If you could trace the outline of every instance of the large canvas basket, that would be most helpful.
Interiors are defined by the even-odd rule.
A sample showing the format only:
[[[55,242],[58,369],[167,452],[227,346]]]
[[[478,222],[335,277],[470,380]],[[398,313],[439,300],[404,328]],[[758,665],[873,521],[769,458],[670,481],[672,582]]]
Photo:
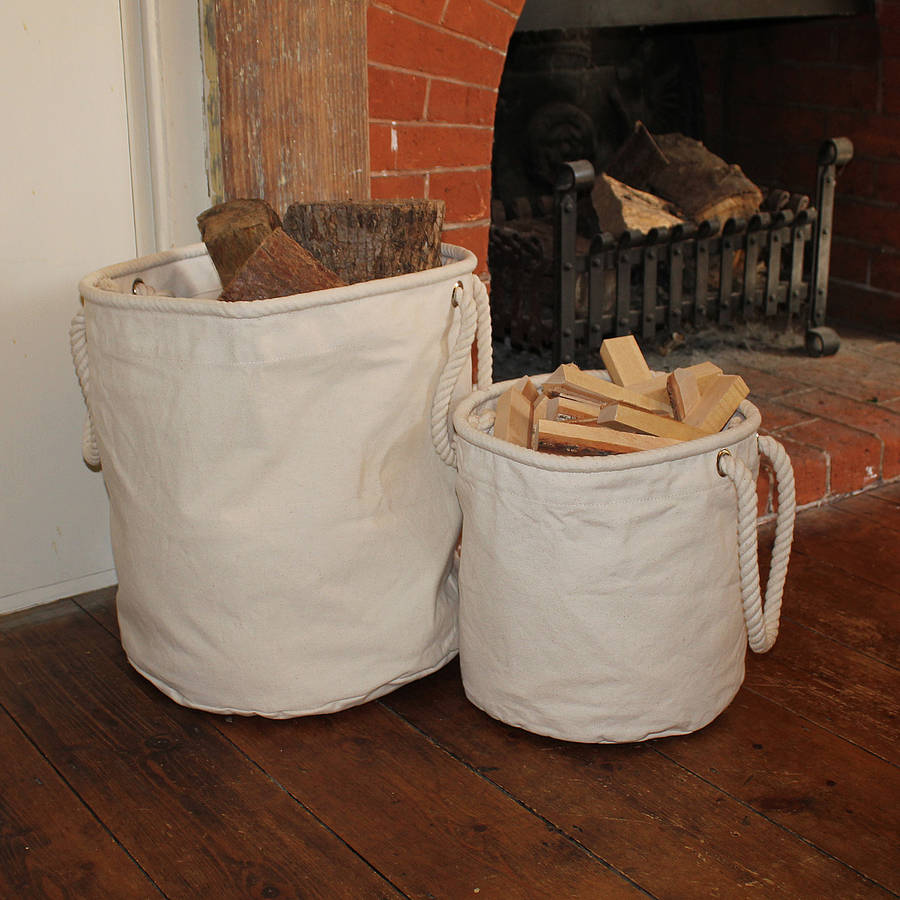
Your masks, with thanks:
[[[112,545],[119,582],[117,604],[123,646],[132,665],[178,703],[217,712],[281,717],[334,711],[373,698],[442,666],[457,650],[457,601],[455,559],[461,516],[454,493],[449,414],[453,402],[472,390],[470,348],[478,332],[481,383],[490,384],[490,334],[486,292],[473,273],[475,256],[445,244],[442,268],[286,298],[229,303],[216,300],[220,282],[203,243],[104,269],[82,280],[83,309],[72,324],[73,355],[89,412],[84,439],[85,459],[101,464],[109,494]]]
[[[521,448],[491,436],[493,409],[509,382],[464,398],[454,412],[457,489],[464,521],[460,568],[460,662],[465,691],[472,702],[496,718],[537,733],[583,742],[626,742],[694,731],[710,722],[730,703],[743,681],[746,644],[759,653],[770,648],[776,638],[794,518],[794,484],[790,462],[777,441],[758,434],[760,414],[745,401],[722,433],[664,449],[603,457],[565,457]],[[757,555],[757,477],[760,451],[770,458],[778,481],[778,518],[765,606],[760,595]]]

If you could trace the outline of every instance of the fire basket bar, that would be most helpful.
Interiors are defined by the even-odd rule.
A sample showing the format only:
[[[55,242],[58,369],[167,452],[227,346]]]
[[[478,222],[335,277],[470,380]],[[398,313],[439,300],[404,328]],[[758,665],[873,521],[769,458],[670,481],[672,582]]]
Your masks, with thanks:
[[[592,238],[588,253],[576,252],[577,195],[591,191],[595,176],[593,166],[585,159],[563,164],[554,193],[554,285],[552,332],[553,366],[598,350],[604,338],[632,333],[649,342],[661,332],[677,333],[684,323],[726,325],[734,321],[782,316],[789,320],[806,313],[806,350],[812,356],[831,355],[840,347],[837,333],[824,325],[826,308],[835,187],[838,171],[852,159],[852,143],[844,137],[826,141],[819,150],[816,205],[795,212],[788,207],[775,213],[759,212],[747,220],[730,218],[722,225],[715,220],[641,232],[629,230],[617,237],[601,232]],[[518,301],[520,311],[529,304]]]

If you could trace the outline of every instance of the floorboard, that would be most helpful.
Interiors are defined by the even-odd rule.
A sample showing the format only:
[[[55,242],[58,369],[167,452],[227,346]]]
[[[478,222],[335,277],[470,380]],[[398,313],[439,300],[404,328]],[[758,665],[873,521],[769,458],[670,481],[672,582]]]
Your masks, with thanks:
[[[620,746],[567,743],[527,733],[493,720],[466,700],[457,663],[367,705],[332,715],[281,721],[212,715],[176,706],[130,668],[119,643],[113,588],[0,618],[0,893],[0,897],[144,898],[255,897],[390,898],[685,898],[879,898],[900,895],[900,723],[900,482],[800,514],[785,594],[780,637],[768,655],[748,654],[746,682],[730,707],[709,726],[691,735]]]
[[[891,503],[895,505],[900,505],[900,480],[896,480],[888,484],[882,486],[871,492],[872,497],[881,501]]]
[[[56,606],[56,616],[9,617],[0,636],[0,703],[163,892],[173,897],[257,896],[368,897],[398,896],[396,891],[339,838],[331,833],[199,714],[166,701],[125,666],[118,642],[73,603]]]
[[[112,897],[130,900],[164,896],[161,892],[131,859],[116,840],[69,788],[59,774],[22,733],[5,712],[0,712],[0,822],[0,896],[10,898],[72,897],[87,900],[108,900]]]
[[[900,835],[900,805],[884,802],[885,797],[900,797],[900,769],[745,688],[715,722],[695,734],[657,744],[661,753],[819,849],[893,892],[900,890],[900,871],[897,867],[896,845],[886,841]]]
[[[741,801],[658,751],[680,738],[620,746],[567,743],[533,735],[492,720],[466,701],[454,666],[423,681],[404,688],[382,701],[455,756],[465,761],[504,791],[513,795],[659,897],[749,896],[794,898],[820,896],[883,897],[888,895],[846,866],[811,847]]]
[[[900,585],[900,535],[895,528],[900,509],[886,503],[878,514],[868,512],[864,514],[841,510],[841,503],[833,506],[809,510],[799,515],[794,537],[793,552],[826,560],[832,565],[866,581],[894,590]]]
[[[782,622],[801,624],[832,640],[893,667],[900,669],[900,591],[873,584],[816,556],[810,557],[797,553],[790,560],[782,610]]]
[[[864,515],[871,514],[884,526],[890,528],[896,533],[900,533],[900,511],[896,508],[900,502],[900,492],[896,492],[892,495],[890,488],[864,492],[844,498],[836,509],[842,512],[851,512]],[[888,502],[894,509],[886,512],[882,506]]]
[[[335,714],[282,723],[255,719],[235,720],[228,730],[232,740],[346,840],[410,897],[483,895],[508,898],[550,897],[564,884],[567,898],[638,897],[643,895],[576,842],[551,828],[510,796],[494,788],[469,767],[458,762],[378,703]]]
[[[788,621],[783,621],[777,641],[773,649],[763,656],[749,655],[745,687],[835,734],[864,748],[896,766],[900,761],[900,671],[834,642],[816,632]]]

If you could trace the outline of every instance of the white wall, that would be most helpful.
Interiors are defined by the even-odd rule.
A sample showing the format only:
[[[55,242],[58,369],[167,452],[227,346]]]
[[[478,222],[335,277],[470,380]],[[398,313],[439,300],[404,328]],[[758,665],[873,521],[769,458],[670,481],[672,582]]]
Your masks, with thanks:
[[[160,233],[170,245],[198,240],[194,216],[208,205],[204,158],[199,45],[196,4],[163,0],[170,24],[161,23],[162,55],[177,54],[164,89],[180,100],[164,118],[167,134],[157,141],[156,184],[149,177],[154,131],[147,123],[141,55],[140,4],[129,0],[113,0],[5,0],[0,6],[0,108],[3,112],[3,138],[0,142],[0,183],[4,209],[0,222],[0,609],[4,613],[115,582],[109,541],[107,499],[100,474],[90,471],[80,459],[80,439],[84,409],[70,358],[67,329],[78,306],[77,281],[89,271],[154,250]],[[172,199],[159,216],[153,197]],[[166,28],[174,28],[179,40],[166,40]]]

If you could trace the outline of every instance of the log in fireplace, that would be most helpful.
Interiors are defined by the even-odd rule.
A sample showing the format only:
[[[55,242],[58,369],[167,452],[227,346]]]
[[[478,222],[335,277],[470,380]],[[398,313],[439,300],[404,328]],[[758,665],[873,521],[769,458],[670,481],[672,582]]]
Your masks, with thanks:
[[[589,241],[578,235],[578,195],[590,191],[596,173],[587,159],[561,165],[554,191],[551,254],[530,220],[492,226],[490,244],[491,268],[495,286],[491,301],[495,336],[509,335],[514,344],[536,346],[551,344],[553,366],[595,353],[605,337],[634,333],[647,342],[710,323],[721,325],[762,316],[806,321],[805,346],[811,356],[834,354],[840,345],[837,333],[825,324],[836,173],[852,158],[852,144],[845,137],[826,141],[819,150],[816,206],[802,203],[767,212],[763,209],[748,219],[734,218],[650,229],[646,234],[631,228],[616,236],[599,231]]]

